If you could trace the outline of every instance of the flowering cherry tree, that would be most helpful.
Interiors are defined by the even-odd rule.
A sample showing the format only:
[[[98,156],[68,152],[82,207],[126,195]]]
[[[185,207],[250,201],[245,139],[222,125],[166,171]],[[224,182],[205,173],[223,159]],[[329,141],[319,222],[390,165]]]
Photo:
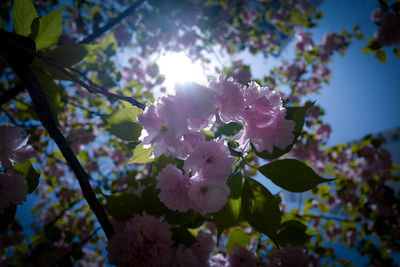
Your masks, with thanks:
[[[373,265],[390,266],[394,263],[391,253],[399,250],[399,199],[392,187],[399,179],[389,153],[380,146],[379,140],[367,136],[359,145],[326,147],[331,131],[329,124],[323,123],[323,109],[305,98],[310,94],[318,92],[331,77],[329,66],[332,55],[344,52],[354,39],[362,39],[360,28],[356,26],[351,32],[327,33],[317,44],[308,31],[323,15],[308,1],[218,1],[151,1],[74,2],[75,6],[59,7],[54,1],[8,0],[1,4],[0,39],[1,106],[0,147],[0,265],[19,266],[86,266],[111,264],[122,266],[319,266],[327,260],[351,267],[351,260],[338,258],[328,243],[340,238],[345,246],[355,248],[368,257]],[[205,68],[212,69],[206,83],[184,82],[167,89],[157,63],[156,57],[164,51],[181,51],[194,60],[202,61]],[[381,46],[398,45],[398,0],[390,6],[381,0],[380,6],[370,17],[380,28],[364,52],[373,52],[382,61]],[[282,40],[293,37],[295,58],[292,62],[283,61],[260,80],[253,79],[250,67],[231,57],[245,50],[265,56],[279,56]],[[284,201],[263,185],[266,178],[286,191],[297,193],[311,191],[312,197],[304,200],[304,210],[287,210]],[[31,226],[24,225],[15,214],[20,205],[30,205],[35,219]],[[349,219],[337,219],[329,213],[339,208]],[[213,61],[221,55],[230,62],[214,68]]]

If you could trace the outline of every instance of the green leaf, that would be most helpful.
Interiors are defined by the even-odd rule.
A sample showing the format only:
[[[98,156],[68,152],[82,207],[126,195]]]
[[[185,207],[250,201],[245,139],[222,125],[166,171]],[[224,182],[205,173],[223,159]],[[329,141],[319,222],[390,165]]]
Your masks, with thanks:
[[[215,137],[214,133],[212,131],[203,129],[204,128],[200,128],[200,129],[205,135],[205,139],[208,141],[214,139]]]
[[[9,225],[14,219],[16,212],[16,205],[12,205],[14,204],[11,205],[4,209],[3,213],[0,213],[0,233],[4,232],[8,227]]]
[[[229,234],[228,239],[226,246],[227,252],[230,253],[231,253],[232,248],[236,245],[241,247],[245,247],[248,246],[250,240],[248,234],[244,232],[245,231],[241,228],[239,228],[234,230]]]
[[[36,172],[32,165],[30,160],[24,163],[20,163],[14,162],[14,169],[18,172],[25,176],[27,185],[28,187],[28,194],[32,193],[36,188],[38,185],[39,181],[40,173]]]
[[[32,39],[33,40],[35,40],[39,31],[40,18],[38,17],[36,17],[33,21],[31,27],[31,32],[28,37]]]
[[[151,148],[147,149],[143,148],[143,143],[139,143],[141,144],[137,145],[134,151],[133,156],[127,163],[127,164],[136,163],[145,164],[154,161],[154,159],[152,158],[150,158],[153,148]]]
[[[214,217],[214,221],[216,225],[217,229],[218,236],[218,240],[223,231],[229,228],[238,224],[239,222],[241,207],[241,199],[232,199],[230,198],[227,204],[219,211],[213,215]]]
[[[260,167],[258,169],[262,174],[268,178],[275,184],[290,192],[304,192],[309,190],[313,188],[317,185],[321,183],[331,181],[335,179],[324,179],[314,172],[314,170],[302,162],[298,160],[294,159],[283,159],[281,160],[274,161]]]
[[[400,58],[400,47],[396,47],[396,49],[395,47],[393,51],[396,56],[396,57]]]
[[[142,126],[136,122],[137,120],[137,116],[142,113],[142,110],[136,107],[129,107],[131,108],[126,108],[118,110],[112,114],[104,116],[104,118],[108,124],[107,131],[124,140],[129,141],[137,141],[141,133]]]
[[[54,119],[57,121],[57,116],[60,106],[61,98],[59,89],[52,78],[40,69],[34,66],[31,66],[31,69],[37,78],[40,84],[43,91],[48,104],[49,104],[50,108],[52,114]]]
[[[215,137],[219,137],[222,135],[229,136],[233,136],[237,134],[243,127],[241,124],[235,122],[231,122],[227,124],[225,124],[223,125],[218,128],[215,134]]]
[[[13,18],[14,28],[16,33],[24,36],[28,36],[31,32],[31,25],[33,21],[38,15],[34,6],[31,0],[17,0],[14,2],[13,9]]]
[[[382,46],[377,38],[371,38],[367,43],[367,47],[374,51],[378,50],[382,48]]]
[[[188,247],[197,242],[196,238],[184,227],[173,227],[171,228],[172,236],[172,240],[174,241],[174,245],[184,244],[185,245]]]
[[[5,26],[3,21],[1,17],[0,18],[0,29],[5,30]]]
[[[118,44],[116,40],[113,32],[111,32],[111,33],[103,38],[99,44],[101,50],[105,51],[106,50],[116,50]]]
[[[37,50],[40,51],[48,48],[57,43],[62,31],[62,14],[64,7],[53,11],[47,14],[39,20],[39,29],[37,35],[35,39],[36,45]]]
[[[367,46],[365,47],[363,47],[361,51],[366,54],[369,54],[374,52],[374,50]]]
[[[158,196],[160,190],[155,188],[154,184],[153,186],[150,186],[143,190],[142,195],[142,201],[144,210],[149,214],[153,215],[157,217],[167,214],[169,210],[160,200]]]
[[[227,185],[228,185],[231,191],[230,198],[231,198],[235,199],[240,198],[242,190],[242,178],[243,178],[241,173],[240,171],[234,175],[229,177],[227,181]]]
[[[156,175],[161,172],[166,166],[168,164],[173,164],[173,165],[177,164],[177,163],[176,159],[171,156],[167,156],[163,154],[160,157],[156,158],[153,164],[152,172],[154,176],[158,176]],[[183,164],[182,165],[183,167]]]
[[[251,179],[246,179],[243,187],[242,194],[242,205],[241,205],[244,217],[255,230],[263,233],[270,237],[275,243],[276,234],[281,224],[281,213],[279,207],[279,203],[277,199],[262,185],[256,181]]]
[[[129,219],[136,213],[140,213],[142,209],[141,202],[140,198],[135,195],[127,193],[117,193],[106,197],[107,201],[105,208],[114,218],[121,221],[125,221]]]
[[[309,240],[311,236],[307,234],[306,233],[307,228],[304,224],[299,221],[295,220],[291,220],[283,223],[282,224],[281,230],[279,232],[277,236],[277,240],[278,244],[282,246],[282,247],[288,245],[286,244],[299,245],[306,243]]]
[[[386,59],[387,60],[385,51],[381,50],[377,51],[376,50],[375,57],[382,63],[386,63]]]
[[[46,54],[49,57],[55,59],[58,63],[64,67],[70,67],[84,59],[87,54],[98,47],[98,45],[94,45],[72,44],[68,44],[66,45],[61,45],[50,51]]]
[[[295,122],[295,126],[293,132],[294,137],[294,141],[288,146],[285,149],[281,149],[274,146],[273,148],[273,152],[269,153],[268,151],[264,151],[260,152],[256,151],[253,145],[252,144],[253,149],[258,156],[265,159],[274,159],[279,157],[285,154],[291,150],[293,146],[296,142],[297,138],[301,135],[303,126],[304,124],[307,110],[314,104],[310,102],[308,102],[302,107],[288,107],[287,110],[285,119],[294,121]]]
[[[191,228],[197,228],[201,226],[204,222],[204,217],[198,213],[193,210],[190,210],[186,212],[182,212],[175,210],[173,211],[168,209],[165,214],[165,219],[172,225],[180,225],[184,227]]]

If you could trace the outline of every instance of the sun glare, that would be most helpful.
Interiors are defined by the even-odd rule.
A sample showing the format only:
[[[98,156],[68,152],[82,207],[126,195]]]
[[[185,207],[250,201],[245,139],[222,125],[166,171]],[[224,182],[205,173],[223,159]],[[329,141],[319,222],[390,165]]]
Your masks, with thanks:
[[[174,93],[174,88],[176,83],[193,82],[197,83],[202,84],[206,83],[206,77],[199,63],[195,62],[193,63],[183,52],[173,53],[168,53],[163,56],[159,58],[158,63],[160,70],[161,74],[165,75],[165,81],[164,83],[167,89],[167,93]]]

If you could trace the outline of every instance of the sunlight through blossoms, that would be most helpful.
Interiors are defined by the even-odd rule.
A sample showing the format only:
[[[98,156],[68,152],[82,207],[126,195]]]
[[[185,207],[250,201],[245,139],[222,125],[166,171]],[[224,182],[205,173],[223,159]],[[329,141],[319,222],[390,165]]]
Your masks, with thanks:
[[[190,58],[186,56],[184,52],[177,53],[168,53],[160,57],[157,62],[159,66],[161,74],[165,75],[165,80],[164,84],[167,89],[167,93],[172,94],[174,93],[174,87],[176,83],[195,82],[201,84],[205,84],[207,80],[202,68],[201,67],[199,62],[193,62]]]

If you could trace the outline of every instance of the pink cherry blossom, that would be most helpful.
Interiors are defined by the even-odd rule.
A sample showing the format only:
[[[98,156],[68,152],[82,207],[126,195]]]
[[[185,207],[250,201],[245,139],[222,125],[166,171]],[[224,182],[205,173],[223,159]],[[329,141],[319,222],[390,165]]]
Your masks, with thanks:
[[[189,127],[194,130],[197,130],[201,127],[206,127],[210,122],[211,116],[214,115],[216,110],[214,97],[215,93],[214,91],[206,87],[204,87],[195,83],[188,83],[184,84],[176,84],[176,95],[172,97],[174,103],[178,113],[182,114],[186,118],[188,122]]]
[[[253,252],[248,250],[244,247],[236,246],[234,246],[231,252],[228,257],[228,261],[229,261],[231,267],[255,267],[257,266],[256,262],[256,258]]]
[[[170,226],[167,222],[162,222],[156,217],[149,215],[145,215],[141,216],[137,215],[129,222],[127,222],[125,227],[121,232],[117,232],[108,242],[107,246],[109,263],[119,266],[170,266],[173,256],[173,252]]]
[[[156,179],[158,180],[157,187],[161,189],[159,196],[160,200],[169,208],[172,210],[178,210],[184,212],[188,211],[191,207],[191,202],[188,195],[188,191],[190,185],[188,176],[183,174],[176,166],[169,164],[157,175]]]
[[[229,267],[229,263],[227,259],[220,253],[214,255],[209,259],[209,263],[208,263],[210,267]]]
[[[313,47],[314,45],[312,40],[306,33],[302,32],[298,32],[297,31],[296,36],[298,40],[295,44],[295,47],[301,51],[307,51],[313,49]]]
[[[245,89],[245,98],[246,110],[245,108],[243,123],[245,127],[244,131],[240,137],[240,141],[242,146],[249,138],[257,151],[262,151],[266,150],[270,153],[272,153],[274,145],[279,148],[283,149],[289,145],[293,141],[294,137],[292,133],[295,125],[294,121],[287,120],[285,119],[286,111],[283,107],[279,95],[265,87],[261,87],[255,83],[250,83]]]
[[[389,14],[382,18],[383,19],[379,22],[381,23],[380,28],[375,34],[381,44],[385,46],[389,46],[393,44],[398,44],[400,41],[400,16],[393,14]]]
[[[325,34],[320,44],[318,46],[320,59],[324,61],[329,59],[330,56],[334,50],[342,50],[346,48],[347,44],[346,39],[342,36],[339,35],[335,33],[327,33],[329,34]]]
[[[227,202],[230,194],[230,190],[226,183],[216,182],[214,180],[208,179],[201,177],[197,174],[191,178],[191,186],[189,189],[189,197],[192,201],[193,209],[197,211],[203,215],[210,212],[215,212],[221,209]]]
[[[15,162],[21,163],[36,155],[36,153],[31,146],[27,144],[28,140],[28,137],[24,138],[21,134],[21,129],[17,127],[9,126],[0,126],[0,166],[6,168],[12,167],[12,161],[17,161]]]
[[[173,259],[171,263],[171,267],[182,267],[186,266],[195,267],[200,267],[204,266],[199,264],[198,259],[194,254],[192,250],[184,245],[180,244],[175,251],[175,254]]]
[[[155,157],[159,157],[162,153],[177,154],[183,147],[182,137],[187,128],[187,122],[182,118],[182,114],[176,109],[174,104],[168,97],[163,97],[160,101],[147,107],[143,114],[138,116],[138,122],[142,125],[144,130],[141,137],[144,145],[152,145]]]
[[[375,9],[371,12],[370,17],[371,21],[375,22],[376,23],[380,23],[382,20],[388,13],[387,11],[384,11],[379,7]]]
[[[314,267],[319,266],[319,257],[313,254],[310,254],[304,246],[296,246],[288,245],[281,249],[282,250],[275,249],[271,252],[270,256],[269,261],[266,266],[268,267],[285,266],[305,266]]]
[[[4,173],[0,173],[0,214],[4,212],[4,209],[13,204],[15,205],[22,204],[26,199],[27,190],[28,188],[24,182],[25,178],[24,176],[18,173],[13,169],[9,169]]]
[[[191,245],[190,249],[191,248],[194,254],[197,258],[200,266],[207,266],[208,260],[209,260],[209,256],[213,249],[215,244],[210,233],[206,233],[200,230],[197,236],[197,242]]]
[[[197,143],[197,145],[193,152],[189,154],[189,155],[185,162],[184,167],[186,171],[191,171],[193,175],[197,172],[199,172],[201,176],[218,181],[225,182],[231,173],[232,171],[232,165],[234,161],[234,158],[230,156],[229,150],[224,140],[219,140],[217,141],[213,140],[208,142],[205,141]]]
[[[305,66],[303,62],[298,60],[293,63],[289,65],[287,64],[286,64],[281,67],[282,72],[284,72],[288,81],[293,81],[297,80],[300,76],[305,70]]]
[[[223,122],[236,121],[240,118],[244,108],[244,102],[243,95],[241,89],[241,85],[237,83],[230,79],[220,76],[218,81],[214,81],[210,83],[210,87],[216,91],[216,104],[219,109],[219,114]]]

